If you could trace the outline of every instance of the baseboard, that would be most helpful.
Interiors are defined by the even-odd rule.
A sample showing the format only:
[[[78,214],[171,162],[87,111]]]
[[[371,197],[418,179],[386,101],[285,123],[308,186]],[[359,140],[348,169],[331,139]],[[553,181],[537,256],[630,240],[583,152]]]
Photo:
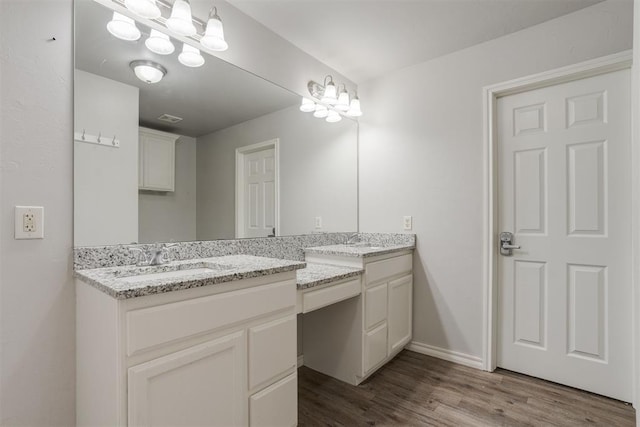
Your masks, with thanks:
[[[303,355],[299,355],[297,358],[297,368],[301,368],[299,367],[304,366],[304,357]]]
[[[406,348],[408,350],[445,360],[481,370],[483,369],[483,363],[481,358],[447,349],[441,348],[418,342],[412,340]]]

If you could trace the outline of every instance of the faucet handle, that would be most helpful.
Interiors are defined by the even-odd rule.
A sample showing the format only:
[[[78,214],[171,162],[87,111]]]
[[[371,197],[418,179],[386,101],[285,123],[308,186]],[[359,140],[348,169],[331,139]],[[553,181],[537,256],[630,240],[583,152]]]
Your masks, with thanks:
[[[167,263],[171,261],[170,256],[171,250],[176,248],[178,245],[178,243],[163,243],[160,250],[161,250],[161,254],[162,260],[163,263]]]
[[[146,265],[148,262],[148,258],[147,253],[142,249],[137,247],[133,247],[128,250],[133,254],[137,254],[136,259],[136,265],[140,266],[142,265]]]

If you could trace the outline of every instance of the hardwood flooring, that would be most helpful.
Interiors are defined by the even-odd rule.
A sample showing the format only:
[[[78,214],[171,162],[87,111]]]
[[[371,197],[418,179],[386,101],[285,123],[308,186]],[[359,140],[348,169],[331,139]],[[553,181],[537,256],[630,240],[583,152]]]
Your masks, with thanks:
[[[594,425],[611,427],[635,425],[635,412],[631,405],[579,390],[504,370],[489,373],[405,350],[357,388],[304,367],[299,368],[299,426],[564,426]]]

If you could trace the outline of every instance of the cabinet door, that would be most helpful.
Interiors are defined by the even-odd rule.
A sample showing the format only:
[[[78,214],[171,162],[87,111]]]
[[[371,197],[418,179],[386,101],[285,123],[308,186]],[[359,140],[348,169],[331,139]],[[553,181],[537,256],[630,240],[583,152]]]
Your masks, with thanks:
[[[366,289],[365,294],[365,328],[367,330],[383,321],[387,318],[387,305],[388,301],[387,292],[387,284],[383,283],[374,287]]]
[[[292,427],[297,425],[297,374],[293,373],[282,380],[251,396],[250,401],[250,427]]]
[[[388,322],[389,334],[388,336],[389,354],[396,352],[410,341],[412,332],[412,274],[388,283],[388,294],[389,298],[388,307]]]
[[[247,401],[244,395],[244,386],[246,382],[246,354],[244,332],[240,331],[133,367],[128,369],[128,421],[131,426],[230,426],[246,425]]]
[[[383,324],[369,332],[366,332],[364,338],[365,342],[364,349],[364,368],[365,374],[371,370],[374,367],[383,361],[387,356],[387,323],[383,323]]]
[[[175,157],[175,138],[161,136],[140,132],[139,145],[140,143],[139,158],[139,188],[142,189],[160,191],[174,191]]]

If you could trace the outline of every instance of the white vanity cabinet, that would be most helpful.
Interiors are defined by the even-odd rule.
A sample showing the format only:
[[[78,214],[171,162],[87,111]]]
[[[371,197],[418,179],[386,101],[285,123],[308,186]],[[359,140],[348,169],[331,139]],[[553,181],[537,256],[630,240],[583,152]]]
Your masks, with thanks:
[[[140,426],[178,425],[183,426],[293,426],[297,424],[296,327],[296,294],[295,271],[291,271],[214,285],[126,299],[116,299],[85,283],[77,280],[77,425]]]
[[[175,187],[175,148],[176,140],[181,136],[148,128],[140,127],[139,130],[139,189],[168,192],[173,192]]]
[[[357,385],[396,355],[410,342],[412,335],[412,253],[409,249],[377,256],[365,257],[355,257],[307,253],[306,262],[334,264],[364,268],[365,272],[362,281],[362,291],[360,296],[324,308],[304,315],[303,320],[304,339],[303,348],[305,366],[352,384]]]

